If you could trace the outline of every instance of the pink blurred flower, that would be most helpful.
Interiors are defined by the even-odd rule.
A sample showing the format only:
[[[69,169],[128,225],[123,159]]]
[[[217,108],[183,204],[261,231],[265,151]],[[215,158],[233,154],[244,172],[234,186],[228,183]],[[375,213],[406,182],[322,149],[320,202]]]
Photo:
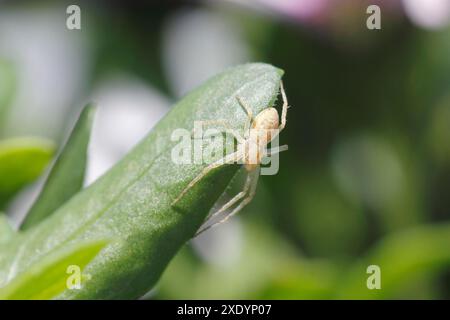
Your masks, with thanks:
[[[450,20],[450,0],[403,0],[403,4],[405,11],[407,15],[413,23],[421,27],[429,29],[435,29],[439,28],[444,27],[449,24]]]
[[[383,11],[389,14],[401,12],[401,0],[227,0],[229,1],[267,12],[281,15],[292,19],[296,22],[304,24],[320,26],[329,26],[336,22],[333,17],[349,17],[366,14],[366,8],[370,5],[375,4],[380,6]]]
[[[286,15],[302,20],[314,19],[322,14],[333,0],[280,0],[276,1],[270,0],[257,0],[260,4],[266,7],[279,12]]]
[[[298,22],[309,24],[328,25],[333,16],[337,16],[340,12],[344,11],[348,15],[366,14],[364,8],[372,4],[379,5],[383,13],[400,13],[404,12],[411,22],[418,26],[429,29],[435,29],[444,27],[450,23],[450,0],[230,0],[238,3],[261,8],[292,18]]]

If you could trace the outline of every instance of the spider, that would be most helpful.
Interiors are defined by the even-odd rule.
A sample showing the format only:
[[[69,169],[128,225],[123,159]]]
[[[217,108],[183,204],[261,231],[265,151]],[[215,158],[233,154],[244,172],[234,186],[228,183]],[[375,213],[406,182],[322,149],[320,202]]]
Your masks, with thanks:
[[[279,124],[279,115],[277,110],[273,107],[266,108],[254,117],[251,109],[240,96],[236,96],[237,101],[247,114],[249,120],[246,125],[244,138],[236,134],[233,134],[238,142],[237,150],[214,162],[205,167],[199,175],[195,177],[172,203],[174,205],[193,187],[204,177],[211,171],[225,164],[231,164],[241,160],[247,173],[246,180],[242,191],[237,194],[217,211],[210,215],[208,220],[224,212],[236,204],[238,204],[232,211],[219,221],[203,228],[198,231],[195,236],[226,221],[236,214],[252,200],[255,194],[258,180],[260,173],[260,165],[263,158],[268,155],[277,153],[286,150],[287,146],[267,150],[267,146],[285,127],[287,114],[288,104],[282,81],[280,83],[280,90],[283,101],[281,120],[281,124]],[[201,121],[204,123],[209,122],[220,123],[224,124],[222,120],[213,120],[211,121]],[[224,125],[229,128],[230,126],[225,123]]]

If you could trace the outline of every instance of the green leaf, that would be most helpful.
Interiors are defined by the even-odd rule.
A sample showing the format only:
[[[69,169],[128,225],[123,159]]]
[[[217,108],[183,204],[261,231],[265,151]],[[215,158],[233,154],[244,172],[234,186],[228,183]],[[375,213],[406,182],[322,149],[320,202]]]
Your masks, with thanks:
[[[38,198],[30,210],[20,228],[21,230],[25,230],[37,224],[51,214],[82,188],[84,180],[87,156],[87,151],[94,113],[94,108],[88,104],[81,114],[79,119],[66,144],[55,163]]]
[[[345,284],[339,291],[339,297],[352,299],[373,298],[395,298],[398,293],[408,288],[412,279],[431,274],[435,274],[450,268],[450,252],[449,248],[450,240],[450,224],[441,224],[443,225],[425,226],[417,227],[398,233],[386,237],[375,246],[362,261],[358,262],[355,266],[349,269],[348,275],[343,283]],[[381,273],[381,290],[369,290],[366,285],[366,280],[371,275],[366,273],[366,270],[369,265],[376,265],[380,267]]]
[[[82,243],[68,247],[60,251],[48,256],[37,263],[29,267],[26,271],[19,275],[5,287],[0,290],[0,300],[38,300],[51,299],[67,289],[67,282],[73,271],[68,269],[71,265],[81,271],[100,251],[108,243],[105,241],[92,241],[94,242]],[[83,286],[83,280],[88,281],[89,277],[81,277],[82,273],[80,271],[80,285]],[[75,287],[70,290],[77,290]]]
[[[35,180],[43,171],[49,162],[52,156],[54,148],[52,143],[47,140],[35,138],[15,138],[1,141],[0,142],[0,207],[13,195],[25,185]]]
[[[177,252],[195,233],[204,221],[209,211],[238,171],[239,165],[226,165],[214,170],[203,179],[174,208],[171,204],[188,184],[201,172],[206,164],[175,164],[171,158],[172,149],[181,142],[170,139],[175,129],[183,128],[190,132],[193,128],[194,121],[224,119],[243,131],[248,118],[236,99],[237,94],[246,100],[256,114],[266,108],[273,106],[278,95],[282,71],[267,64],[248,64],[230,69],[214,77],[182,99],[157,125],[144,140],[140,143],[121,161],[92,185],[81,191],[40,224],[26,231],[21,238],[8,245],[0,256],[0,270],[13,277],[55,250],[63,250],[68,244],[95,238],[115,239],[85,269],[93,278],[79,291],[66,291],[58,298],[71,299],[81,299],[138,298],[152,288],[171,259]],[[7,284],[8,279],[0,275],[0,287]]]
[[[0,244],[5,243],[7,243],[16,233],[12,227],[8,219],[4,214],[5,213],[0,212]]]

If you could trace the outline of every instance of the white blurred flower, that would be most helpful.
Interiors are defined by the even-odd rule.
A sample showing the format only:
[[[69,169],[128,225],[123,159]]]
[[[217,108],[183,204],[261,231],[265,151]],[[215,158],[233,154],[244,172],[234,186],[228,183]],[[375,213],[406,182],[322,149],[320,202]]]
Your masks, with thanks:
[[[86,77],[89,62],[86,41],[82,32],[70,31],[66,29],[64,12],[56,9],[32,9],[27,8],[14,10],[3,9],[0,13],[0,56],[12,62],[17,73],[18,87],[6,123],[5,133],[10,136],[34,134],[51,138],[57,138],[61,132],[65,118]]]
[[[211,264],[224,267],[234,265],[241,257],[243,246],[243,227],[238,218],[239,217],[235,217],[215,228],[214,227],[214,232],[205,232],[192,240],[193,247],[200,256],[206,261]]]
[[[405,11],[408,16],[413,23],[421,27],[428,29],[436,29],[441,28],[449,24],[450,20],[450,0],[402,0]]]
[[[90,184],[122,158],[133,146],[141,140],[169,109],[170,103],[167,98],[153,88],[138,79],[127,76],[114,76],[101,85],[92,95],[92,101],[96,102],[98,107],[93,126],[93,130],[89,150],[89,156],[86,180],[86,184]]]
[[[242,39],[238,29],[234,26],[233,22],[228,20],[219,14],[202,9],[183,10],[176,13],[167,23],[163,31],[163,55],[166,72],[176,96],[180,97],[213,75],[230,66],[243,63],[249,60],[248,48]]]

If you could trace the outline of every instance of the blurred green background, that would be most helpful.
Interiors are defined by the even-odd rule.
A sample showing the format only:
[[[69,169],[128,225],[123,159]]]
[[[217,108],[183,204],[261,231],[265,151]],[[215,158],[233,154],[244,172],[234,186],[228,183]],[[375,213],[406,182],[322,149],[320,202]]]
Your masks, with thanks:
[[[118,1],[0,1],[0,207],[17,225],[38,191],[43,178],[36,180],[64,140],[82,106],[89,101],[96,101],[99,107],[91,143],[86,184],[90,183],[114,164],[170,109],[170,105],[204,80],[230,66],[253,61],[267,62],[285,70],[284,82],[290,104],[287,127],[281,136],[281,143],[289,145],[289,151],[282,154],[279,174],[261,177],[256,199],[233,220],[194,239],[173,260],[155,289],[144,297],[150,299],[242,299],[272,298],[276,299],[399,298],[450,299],[450,0],[402,0],[290,0],[212,1],[152,1],[128,4]],[[81,30],[68,30],[66,8],[71,3],[81,7]],[[381,7],[381,30],[368,30],[366,8],[371,3]],[[366,285],[368,265],[378,265],[381,269],[381,290],[368,290]]]

